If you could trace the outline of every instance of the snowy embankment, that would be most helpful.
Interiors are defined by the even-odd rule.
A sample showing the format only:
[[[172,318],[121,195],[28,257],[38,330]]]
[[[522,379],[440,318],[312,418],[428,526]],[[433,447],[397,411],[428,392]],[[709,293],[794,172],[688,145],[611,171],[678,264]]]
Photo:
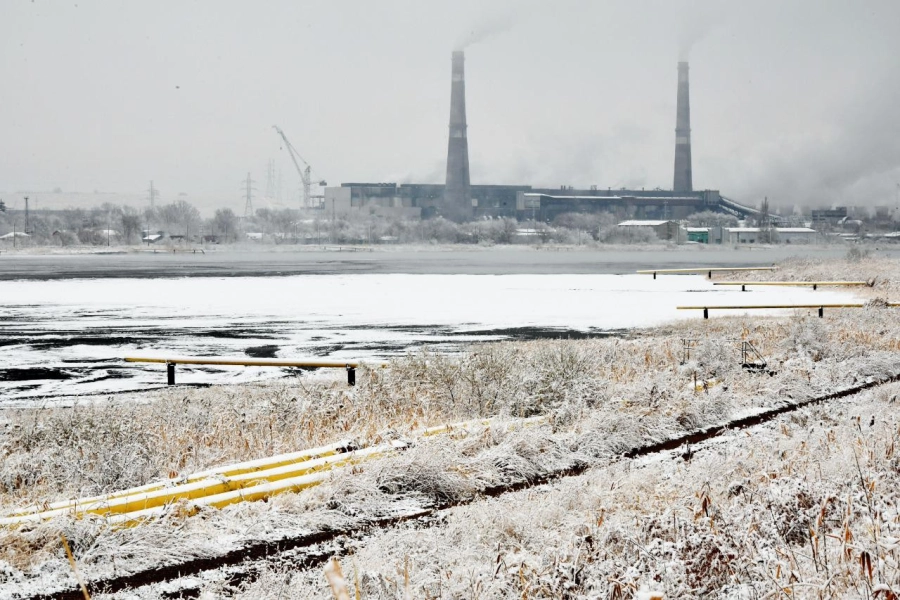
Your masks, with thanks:
[[[92,582],[225,553],[259,543],[356,526],[368,520],[476,498],[483,489],[537,480],[553,472],[591,467],[584,475],[565,482],[453,509],[428,523],[414,523],[326,550],[343,556],[345,570],[368,597],[504,597],[515,596],[628,597],[639,586],[665,590],[669,599],[718,595],[817,597],[874,594],[883,586],[898,591],[896,491],[900,484],[893,443],[898,434],[895,384],[784,417],[775,425],[738,433],[727,443],[639,460],[620,460],[627,450],[757,411],[900,373],[900,316],[896,310],[874,307],[811,317],[803,313],[782,318],[733,317],[683,321],[624,339],[484,344],[453,357],[421,353],[396,361],[390,369],[360,373],[359,385],[351,390],[334,381],[306,377],[264,385],[159,391],[140,404],[98,403],[67,409],[5,411],[7,422],[0,430],[0,502],[5,512],[36,502],[96,494],[233,461],[315,446],[351,435],[368,442],[411,438],[421,427],[496,414],[503,420],[546,414],[551,424],[523,431],[477,430],[466,436],[420,441],[405,454],[342,472],[311,492],[212,510],[184,519],[175,506],[167,518],[132,529],[110,529],[102,519],[56,519],[29,529],[0,531],[0,598],[74,587],[75,582],[59,541],[60,532],[70,540],[82,575]],[[319,565],[306,570],[267,568],[232,590],[224,572],[195,584],[216,596],[276,597],[278,590],[296,597],[330,597]],[[774,374],[741,369],[740,340],[751,340]],[[695,340],[689,356],[682,355],[682,339]],[[142,597],[158,597],[161,588],[151,586]]]

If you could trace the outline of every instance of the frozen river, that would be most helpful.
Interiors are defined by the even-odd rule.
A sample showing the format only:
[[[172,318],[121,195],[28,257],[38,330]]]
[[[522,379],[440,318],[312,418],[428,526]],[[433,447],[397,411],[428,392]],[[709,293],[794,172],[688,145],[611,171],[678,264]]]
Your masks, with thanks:
[[[683,318],[699,319],[699,313],[675,310],[678,304],[738,302],[760,303],[831,302],[847,300],[847,293],[793,288],[758,288],[745,294],[732,287],[715,287],[702,276],[651,276],[596,274],[342,274],[266,277],[118,278],[0,282],[0,398],[7,406],[43,398],[149,389],[165,385],[164,366],[123,363],[123,356],[199,356],[360,359],[387,358],[427,344],[447,350],[478,340],[598,336]],[[287,371],[275,368],[234,367],[179,369],[178,383],[224,383],[283,376]]]

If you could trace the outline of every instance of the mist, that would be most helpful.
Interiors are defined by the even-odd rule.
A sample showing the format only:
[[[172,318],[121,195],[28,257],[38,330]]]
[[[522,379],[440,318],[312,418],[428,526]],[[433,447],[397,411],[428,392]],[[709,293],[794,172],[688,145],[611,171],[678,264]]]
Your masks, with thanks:
[[[768,196],[773,206],[852,204],[873,206],[895,203],[900,170],[896,112],[899,4],[885,0],[857,4],[837,2],[641,2],[564,0],[555,4],[469,1],[421,3],[398,0],[300,6],[282,0],[258,5],[232,2],[122,4],[103,0],[85,0],[73,6],[9,2],[0,9],[0,105],[0,197],[13,207],[29,192],[43,205],[106,201],[145,204],[150,179],[163,191],[163,204],[185,198],[209,215],[220,206],[243,212],[241,181],[249,170],[262,196],[270,160],[281,178],[280,203],[295,205],[301,181],[270,125],[278,123],[319,177],[334,185],[354,181],[443,182],[447,145],[451,50],[465,48],[468,133],[473,184],[671,188],[675,118],[676,62],[690,59],[694,187],[721,190],[724,195],[753,205]]]

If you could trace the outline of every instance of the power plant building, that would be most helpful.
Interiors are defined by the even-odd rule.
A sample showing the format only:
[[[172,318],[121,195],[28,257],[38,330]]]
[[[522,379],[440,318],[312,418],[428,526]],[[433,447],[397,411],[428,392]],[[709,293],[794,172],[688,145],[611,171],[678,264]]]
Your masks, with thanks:
[[[533,188],[529,185],[473,185],[470,180],[465,94],[464,52],[453,51],[451,65],[451,91],[445,184],[389,183],[348,183],[325,189],[324,210],[331,216],[359,213],[391,217],[423,217],[443,216],[455,221],[502,217],[548,221],[564,213],[610,212],[624,219],[670,220],[683,218],[695,212],[714,210],[742,217],[758,215],[757,210],[725,198],[716,190],[694,190],[692,178],[689,87],[689,68],[686,62],[678,62],[678,73],[673,190],[638,190],[602,188],[579,189],[563,186],[558,189]]]

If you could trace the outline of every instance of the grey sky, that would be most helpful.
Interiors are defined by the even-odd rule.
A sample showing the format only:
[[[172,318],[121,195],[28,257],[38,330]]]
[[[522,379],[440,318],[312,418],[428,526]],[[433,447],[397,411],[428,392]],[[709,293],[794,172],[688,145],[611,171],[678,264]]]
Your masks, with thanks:
[[[142,194],[151,178],[170,202],[182,191],[205,207],[214,200],[237,209],[241,206],[239,183],[249,170],[264,192],[266,162],[275,158],[290,189],[300,184],[271,126],[278,123],[320,176],[332,184],[354,181],[442,182],[447,140],[451,50],[468,37],[482,38],[466,48],[467,103],[472,182],[557,186],[672,187],[677,59],[690,41],[694,186],[719,188],[728,196],[755,204],[765,194],[775,204],[896,204],[900,174],[900,4],[894,0],[708,2],[563,0],[558,2],[380,0],[376,1],[152,2],[0,0],[0,198],[18,190],[116,191]]]

